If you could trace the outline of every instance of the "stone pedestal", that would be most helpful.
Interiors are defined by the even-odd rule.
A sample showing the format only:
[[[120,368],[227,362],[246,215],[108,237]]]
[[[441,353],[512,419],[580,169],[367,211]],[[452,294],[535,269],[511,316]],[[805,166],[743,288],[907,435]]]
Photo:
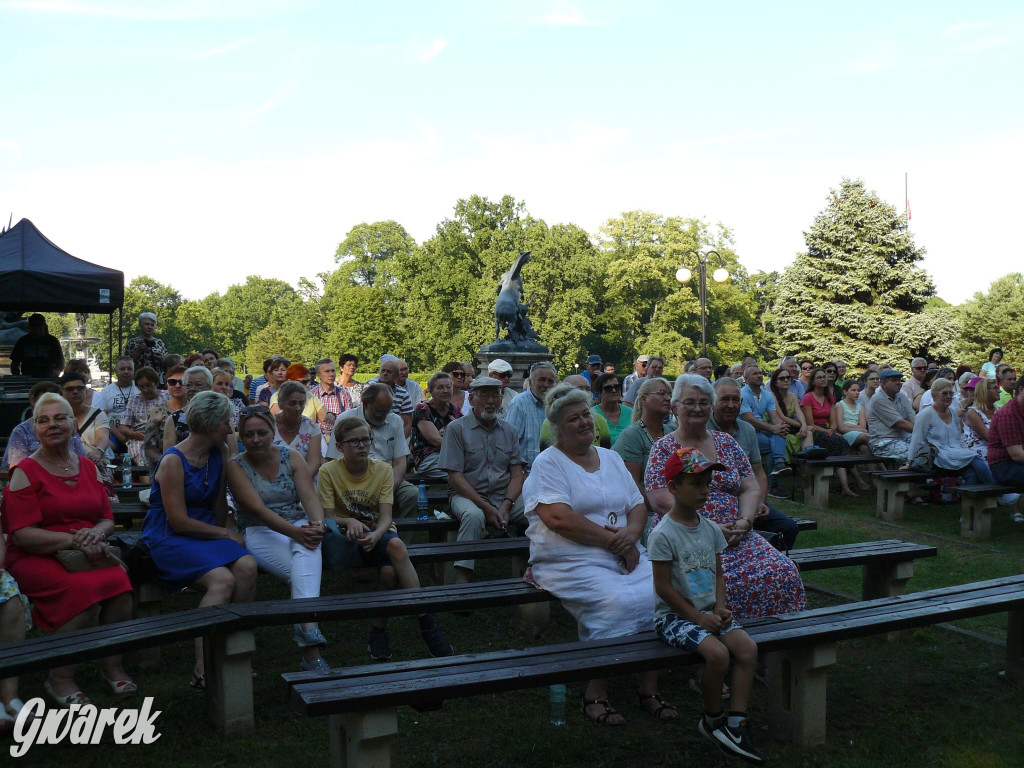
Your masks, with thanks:
[[[523,391],[523,382],[528,378],[530,368],[534,363],[542,361],[551,362],[554,356],[543,345],[533,344],[530,349],[514,345],[510,342],[496,342],[482,348],[474,357],[475,369],[475,377],[488,376],[487,369],[490,362],[496,359],[501,359],[509,363],[513,369],[512,377],[508,385],[516,393]]]

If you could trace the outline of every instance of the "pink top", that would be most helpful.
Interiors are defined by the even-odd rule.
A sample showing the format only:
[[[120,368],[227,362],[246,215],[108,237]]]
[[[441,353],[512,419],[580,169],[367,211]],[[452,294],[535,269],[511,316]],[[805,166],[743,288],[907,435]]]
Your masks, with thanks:
[[[826,396],[824,404],[820,404],[812,392],[807,392],[801,401],[801,406],[810,406],[814,425],[821,427],[828,427],[830,422],[831,412],[834,402]]]

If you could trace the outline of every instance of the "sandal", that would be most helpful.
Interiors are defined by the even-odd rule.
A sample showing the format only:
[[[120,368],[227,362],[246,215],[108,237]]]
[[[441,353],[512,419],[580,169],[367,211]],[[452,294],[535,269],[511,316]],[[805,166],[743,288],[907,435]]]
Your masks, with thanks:
[[[581,710],[587,720],[593,721],[601,725],[612,727],[625,725],[625,719],[613,723],[607,719],[616,715],[622,716],[619,712],[612,707],[607,699],[602,699],[586,700],[585,697],[581,699]],[[588,706],[599,705],[603,707],[604,711],[596,716],[592,715],[586,710]]]
[[[84,706],[92,703],[88,696],[79,689],[67,695],[58,695],[52,688],[48,679],[44,683],[44,690],[49,697],[59,706],[64,707],[75,705]]]
[[[650,695],[643,695],[638,692],[637,697],[637,706],[651,715],[657,720],[661,722],[670,722],[678,719],[678,713],[675,706],[665,701],[659,693],[655,693]],[[647,704],[653,699],[656,706],[653,708]]]
[[[105,675],[101,673],[102,678],[116,699],[123,699],[131,697],[138,693],[138,688],[135,682],[128,678],[117,680],[108,679]]]
[[[205,691],[206,685],[205,675],[196,674],[194,671],[188,686],[198,690]]]

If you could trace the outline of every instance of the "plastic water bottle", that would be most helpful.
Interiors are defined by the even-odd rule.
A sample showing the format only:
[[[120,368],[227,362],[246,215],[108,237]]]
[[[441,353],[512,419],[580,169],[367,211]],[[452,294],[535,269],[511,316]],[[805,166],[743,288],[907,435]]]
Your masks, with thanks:
[[[417,500],[418,514],[418,520],[425,520],[429,519],[429,502],[427,492],[427,487],[425,483],[421,482],[418,488],[418,496]]]
[[[132,461],[127,452],[124,456],[122,463],[122,487],[125,489],[131,489],[132,485]]]
[[[565,707],[566,699],[566,684],[557,684],[549,686],[550,712],[550,721],[552,725],[561,726],[566,724],[566,711]]]

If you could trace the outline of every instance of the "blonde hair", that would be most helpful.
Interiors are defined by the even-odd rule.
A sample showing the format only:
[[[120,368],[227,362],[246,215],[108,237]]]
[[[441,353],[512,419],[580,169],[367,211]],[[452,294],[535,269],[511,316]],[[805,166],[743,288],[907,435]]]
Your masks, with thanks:
[[[70,417],[74,418],[74,414],[70,404],[65,398],[58,394],[51,392],[46,392],[38,397],[33,407],[32,414],[34,420],[43,406],[53,403],[57,403],[61,406],[61,410]]]
[[[633,407],[633,412],[632,423],[636,423],[644,417],[644,407],[642,398],[655,390],[658,386],[662,386],[671,391],[672,385],[665,379],[660,377],[644,380],[638,391]]]

